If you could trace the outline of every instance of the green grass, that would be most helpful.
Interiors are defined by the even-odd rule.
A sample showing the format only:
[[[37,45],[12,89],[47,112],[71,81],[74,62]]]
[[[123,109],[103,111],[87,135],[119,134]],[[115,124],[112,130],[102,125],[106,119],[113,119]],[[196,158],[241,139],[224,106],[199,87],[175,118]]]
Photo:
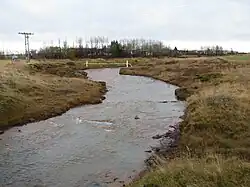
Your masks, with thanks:
[[[236,55],[224,57],[224,58],[228,60],[232,60],[239,61],[237,60],[241,61],[245,61],[250,60],[250,54],[246,54],[242,55]]]

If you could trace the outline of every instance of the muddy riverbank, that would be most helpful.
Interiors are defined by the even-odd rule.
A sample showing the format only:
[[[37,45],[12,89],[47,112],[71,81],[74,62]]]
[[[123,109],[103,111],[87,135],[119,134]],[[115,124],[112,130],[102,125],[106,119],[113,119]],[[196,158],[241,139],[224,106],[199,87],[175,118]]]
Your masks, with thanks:
[[[0,183],[6,186],[23,186],[27,185],[64,186],[122,186],[125,182],[132,180],[133,176],[140,172],[146,167],[144,162],[151,153],[146,152],[152,147],[157,146],[159,142],[151,137],[161,134],[169,130],[171,125],[177,123],[185,108],[184,103],[177,101],[173,92],[177,87],[158,81],[149,78],[126,76],[119,75],[119,69],[98,69],[87,71],[89,78],[96,81],[106,81],[108,91],[106,94],[106,98],[101,104],[84,106],[72,109],[60,116],[36,123],[29,124],[25,126],[10,129],[5,134],[1,135],[2,143],[0,147],[1,163],[0,168],[2,172],[0,179]]]

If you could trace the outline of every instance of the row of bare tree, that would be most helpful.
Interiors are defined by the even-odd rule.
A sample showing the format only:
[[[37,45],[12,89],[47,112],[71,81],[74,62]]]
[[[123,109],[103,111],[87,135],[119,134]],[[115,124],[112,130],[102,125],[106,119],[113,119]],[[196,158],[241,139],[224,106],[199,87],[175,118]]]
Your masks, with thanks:
[[[90,58],[97,58],[128,57],[158,57],[163,56],[174,57],[194,55],[199,56],[219,56],[229,54],[234,54],[238,52],[222,50],[224,49],[221,46],[203,47],[199,50],[178,50],[177,47],[172,48],[163,44],[163,42],[155,40],[137,39],[122,39],[118,41],[114,40],[110,42],[107,37],[93,37],[86,41],[81,38],[77,38],[75,42],[70,46],[66,40],[61,43],[60,38],[57,45],[53,45],[51,41],[51,45],[44,47],[39,50],[31,50],[31,57],[38,59],[67,59]],[[0,58],[5,58],[4,53],[0,53]]]
[[[76,58],[101,58],[124,57],[140,57],[157,56],[161,56],[169,54],[171,50],[170,47],[164,46],[161,41],[148,40],[142,39],[123,39],[118,41],[116,40],[109,42],[108,38],[102,37],[94,37],[89,40],[84,42],[82,38],[78,38],[73,44],[72,46],[69,46],[67,41],[65,40],[62,45],[60,39],[57,46],[51,45],[43,48],[37,51],[33,50],[31,56],[34,58],[54,58],[58,59],[71,58],[69,59]],[[165,52],[165,54],[162,53]]]

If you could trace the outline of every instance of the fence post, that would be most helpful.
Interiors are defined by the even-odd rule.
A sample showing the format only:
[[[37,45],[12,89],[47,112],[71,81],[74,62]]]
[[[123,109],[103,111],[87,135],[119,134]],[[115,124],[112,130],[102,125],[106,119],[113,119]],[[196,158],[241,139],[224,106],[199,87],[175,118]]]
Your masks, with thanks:
[[[86,61],[86,67],[88,67],[88,61]]]
[[[129,63],[127,59],[126,63],[126,67],[129,67]]]

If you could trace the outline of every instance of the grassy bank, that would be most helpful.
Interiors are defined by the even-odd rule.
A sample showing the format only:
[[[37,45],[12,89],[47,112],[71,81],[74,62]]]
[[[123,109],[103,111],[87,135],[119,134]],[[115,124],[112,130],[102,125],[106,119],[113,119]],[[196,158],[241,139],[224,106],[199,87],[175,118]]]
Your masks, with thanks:
[[[47,118],[62,114],[71,108],[84,104],[95,104],[101,102],[106,91],[105,83],[101,82],[96,82],[88,80],[85,72],[79,70],[85,69],[83,64],[85,63],[68,61],[60,62],[45,62],[34,62],[27,64],[21,62],[14,64],[7,64],[3,65],[3,61],[0,71],[0,120],[0,129],[5,129],[17,125],[21,125],[30,122],[47,119]]]
[[[130,185],[133,186],[140,186],[152,184],[163,186],[177,187],[186,186],[250,186],[250,92],[250,87],[249,83],[250,79],[250,60],[247,58],[211,58],[189,59],[164,59],[127,69],[122,69],[120,74],[139,75],[148,76],[168,82],[182,87],[176,93],[183,99],[187,100],[187,108],[185,112],[184,120],[180,125],[180,132],[181,134],[178,147],[176,151],[178,157],[169,160],[165,163],[163,162],[159,168],[149,173],[141,179]]]

